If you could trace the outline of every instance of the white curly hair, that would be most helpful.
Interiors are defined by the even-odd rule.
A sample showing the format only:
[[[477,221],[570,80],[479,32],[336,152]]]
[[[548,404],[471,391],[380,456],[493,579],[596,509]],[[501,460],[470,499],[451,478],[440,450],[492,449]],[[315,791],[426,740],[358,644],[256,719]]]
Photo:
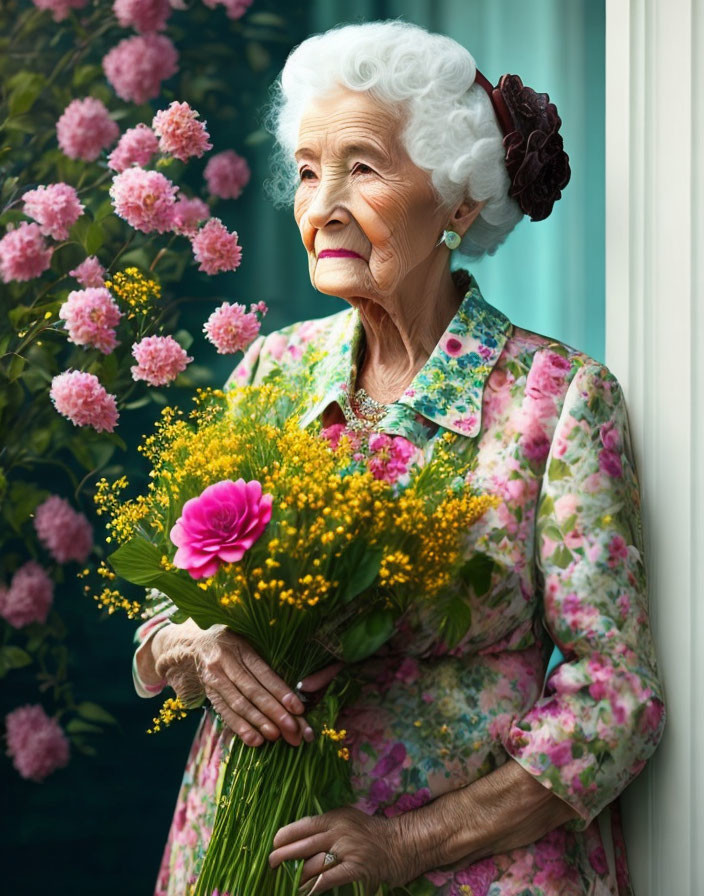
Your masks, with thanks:
[[[340,26],[306,39],[290,53],[274,89],[266,121],[278,144],[268,188],[277,205],[291,204],[298,179],[294,155],[301,118],[310,99],[340,85],[356,91],[367,91],[378,100],[405,113],[402,141],[413,163],[429,172],[440,202],[450,209],[466,199],[487,202],[463,239],[458,251],[471,258],[493,253],[524,215],[517,202],[508,196],[509,178],[504,161],[502,135],[486,90],[475,83],[476,63],[466,49],[448,36],[431,33],[414,24],[393,20]]]

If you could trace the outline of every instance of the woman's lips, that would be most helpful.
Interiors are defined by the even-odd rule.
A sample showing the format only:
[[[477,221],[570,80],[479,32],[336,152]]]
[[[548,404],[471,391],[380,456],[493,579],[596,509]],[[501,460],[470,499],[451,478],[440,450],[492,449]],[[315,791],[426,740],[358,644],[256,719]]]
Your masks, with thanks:
[[[324,258],[328,257],[335,258],[362,258],[362,256],[353,251],[345,249],[326,249],[328,250],[323,250],[318,254],[318,258]]]

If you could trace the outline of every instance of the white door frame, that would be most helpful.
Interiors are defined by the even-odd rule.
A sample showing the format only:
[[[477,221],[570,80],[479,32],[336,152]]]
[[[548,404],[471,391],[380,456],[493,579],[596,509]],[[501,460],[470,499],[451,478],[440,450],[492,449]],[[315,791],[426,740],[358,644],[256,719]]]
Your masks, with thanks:
[[[651,615],[666,692],[667,721],[663,738],[652,760],[622,796],[629,862],[636,896],[693,896],[704,893],[704,710],[699,702],[704,696],[704,424],[704,319],[702,166],[704,162],[704,65],[704,0],[606,0],[606,363],[622,384],[626,397],[643,500]]]

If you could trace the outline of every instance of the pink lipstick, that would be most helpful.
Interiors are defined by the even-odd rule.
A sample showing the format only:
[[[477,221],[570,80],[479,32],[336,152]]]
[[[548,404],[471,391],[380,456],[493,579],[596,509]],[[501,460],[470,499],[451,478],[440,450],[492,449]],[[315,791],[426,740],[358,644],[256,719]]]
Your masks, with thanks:
[[[324,258],[328,257],[335,258],[363,258],[358,253],[345,249],[327,249],[322,251],[318,254],[318,258]]]

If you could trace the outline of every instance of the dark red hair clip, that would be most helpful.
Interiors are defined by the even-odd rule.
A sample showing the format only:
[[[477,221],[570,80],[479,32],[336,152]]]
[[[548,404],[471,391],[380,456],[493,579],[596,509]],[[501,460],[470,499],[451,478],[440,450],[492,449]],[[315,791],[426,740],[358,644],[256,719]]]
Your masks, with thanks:
[[[546,93],[538,93],[523,84],[519,76],[504,74],[495,88],[477,68],[475,80],[488,94],[504,137],[505,161],[511,182],[509,195],[517,201],[522,211],[534,221],[546,219],[571,177],[568,155],[564,149],[559,129],[562,123],[556,108]]]

